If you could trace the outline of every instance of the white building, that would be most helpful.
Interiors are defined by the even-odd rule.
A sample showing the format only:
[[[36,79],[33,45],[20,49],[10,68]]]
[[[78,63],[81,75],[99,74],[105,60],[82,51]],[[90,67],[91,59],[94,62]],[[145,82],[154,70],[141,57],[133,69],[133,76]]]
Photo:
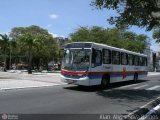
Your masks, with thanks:
[[[60,48],[60,49],[64,49],[64,48],[68,41],[68,38],[60,37],[56,37],[56,41],[58,45]]]
[[[151,51],[149,44],[145,50],[144,51],[144,55],[145,53],[148,57],[148,71],[154,71],[153,64],[153,54],[154,54],[152,49]]]

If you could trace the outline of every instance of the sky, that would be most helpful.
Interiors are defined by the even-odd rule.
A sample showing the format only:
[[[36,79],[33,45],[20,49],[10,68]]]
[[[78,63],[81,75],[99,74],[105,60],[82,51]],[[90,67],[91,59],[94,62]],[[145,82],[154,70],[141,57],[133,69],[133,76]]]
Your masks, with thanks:
[[[56,37],[56,36],[67,37],[77,29],[82,26],[87,26],[89,27],[94,26],[98,26],[106,28],[109,28],[114,27],[107,22],[107,18],[108,18],[116,13],[109,11],[105,10],[98,10],[91,6],[90,7],[91,0],[0,0],[1,1],[0,14],[0,33],[6,33],[10,32],[13,27],[24,27],[32,25],[37,25],[41,27],[46,29]],[[160,46],[157,46],[152,38],[152,30],[151,32],[147,32],[146,33],[145,28],[131,27],[130,30],[137,33],[138,34],[145,34],[151,38],[151,50],[152,48],[155,52],[156,51],[160,50]]]

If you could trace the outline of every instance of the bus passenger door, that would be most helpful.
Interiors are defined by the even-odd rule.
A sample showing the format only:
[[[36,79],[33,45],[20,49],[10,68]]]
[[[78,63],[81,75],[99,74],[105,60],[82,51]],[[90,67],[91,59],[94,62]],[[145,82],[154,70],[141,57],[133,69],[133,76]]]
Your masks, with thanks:
[[[102,73],[102,51],[100,50],[94,49],[93,47],[92,52],[91,67],[90,72],[90,76],[89,74],[90,80],[90,84],[93,85],[97,85],[101,83]]]

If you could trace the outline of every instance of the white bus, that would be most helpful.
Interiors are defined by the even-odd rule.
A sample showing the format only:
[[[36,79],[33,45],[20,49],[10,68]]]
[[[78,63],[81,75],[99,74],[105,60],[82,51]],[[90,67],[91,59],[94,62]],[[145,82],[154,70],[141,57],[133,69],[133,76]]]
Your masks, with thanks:
[[[147,62],[147,56],[143,54],[138,53],[119,48],[113,47],[107,45],[90,42],[75,42],[67,44],[64,50],[64,56],[62,60],[61,73],[61,80],[66,83],[87,86],[97,85],[101,85],[104,87],[108,85],[110,83],[133,80],[136,81],[140,78],[147,76],[148,71]]]

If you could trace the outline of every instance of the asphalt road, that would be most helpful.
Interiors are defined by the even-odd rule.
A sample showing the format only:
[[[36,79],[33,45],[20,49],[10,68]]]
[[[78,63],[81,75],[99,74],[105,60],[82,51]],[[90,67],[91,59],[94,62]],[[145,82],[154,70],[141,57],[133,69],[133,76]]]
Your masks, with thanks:
[[[71,85],[53,86],[51,87],[33,88],[22,89],[16,90],[0,91],[0,113],[29,114],[103,114],[101,113],[110,114],[126,114],[131,112],[150,101],[160,96],[160,75],[152,76],[148,77],[143,80],[138,80],[140,81],[136,83],[130,82],[119,83],[113,84],[108,88],[104,90],[99,87],[79,87]]]

